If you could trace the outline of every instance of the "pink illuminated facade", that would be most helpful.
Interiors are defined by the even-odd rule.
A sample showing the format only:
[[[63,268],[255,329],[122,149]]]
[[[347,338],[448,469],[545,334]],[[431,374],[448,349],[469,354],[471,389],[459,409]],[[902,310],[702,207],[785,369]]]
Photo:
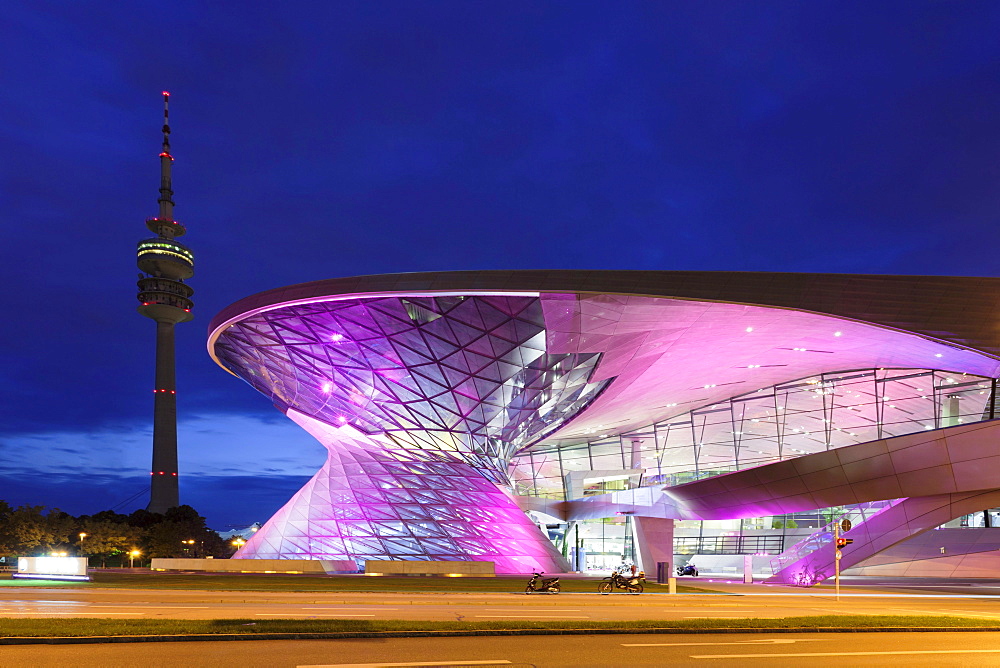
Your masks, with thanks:
[[[943,515],[968,512],[989,499],[974,482],[957,480],[952,492],[966,497],[938,499],[933,518],[908,525],[900,508],[914,506],[913,490],[890,478],[941,465],[942,434],[965,425],[992,426],[1000,348],[995,321],[999,286],[995,279],[671,272],[458,272],[335,279],[261,293],[228,307],[211,323],[209,350],[218,363],[253,386],[328,449],[327,464],[241,549],[238,558],[490,560],[499,573],[553,572],[581,566],[586,544],[577,537],[588,520],[618,517],[633,548],[629,556],[647,567],[675,559],[674,524],[826,511],[894,527],[892,543],[871,539],[843,564],[857,563],[930,528]],[[784,543],[772,546],[775,578],[825,577],[822,550]],[[924,445],[886,470],[879,453],[918,436]],[[744,541],[739,534],[734,553],[761,552]],[[985,438],[981,428],[964,442]]]

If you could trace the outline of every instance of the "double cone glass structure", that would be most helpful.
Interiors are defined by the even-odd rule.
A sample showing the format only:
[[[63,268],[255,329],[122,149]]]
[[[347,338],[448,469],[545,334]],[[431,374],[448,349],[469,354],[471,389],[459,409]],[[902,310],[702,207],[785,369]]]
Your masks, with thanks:
[[[954,469],[965,454],[949,452],[942,434],[976,443],[995,417],[995,392],[1000,363],[1000,280],[968,278],[666,272],[485,271],[375,276],[320,281],[261,293],[225,308],[210,324],[209,352],[220,365],[252,385],[329,450],[326,465],[241,549],[237,558],[492,560],[498,573],[569,570],[565,556],[524,510],[531,509],[561,523],[626,515],[633,519],[640,561],[671,560],[672,520],[752,517],[879,501],[880,532],[856,552],[856,562],[929,528],[940,518],[989,501],[998,487]],[[905,500],[934,495],[935,518],[912,523]],[[812,569],[814,578],[825,566],[805,553],[776,565],[775,572]],[[916,488],[940,472],[947,465],[952,485]],[[897,463],[891,453],[918,446]]]

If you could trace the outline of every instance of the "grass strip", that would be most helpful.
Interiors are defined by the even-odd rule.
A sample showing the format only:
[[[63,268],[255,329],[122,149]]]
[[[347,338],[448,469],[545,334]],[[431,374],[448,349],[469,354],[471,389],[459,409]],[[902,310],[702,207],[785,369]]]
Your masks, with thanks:
[[[523,593],[528,578],[500,577],[486,578],[325,576],[268,574],[140,573],[136,574],[92,571],[93,582],[62,582],[38,580],[14,580],[9,577],[0,577],[0,587],[51,587],[70,588],[188,590],[213,591],[337,592],[383,592],[404,593],[427,592],[470,593]],[[563,593],[595,593],[601,578],[565,578],[561,580]],[[710,589],[678,585],[678,593],[719,593]],[[649,592],[666,591],[666,587],[650,583],[646,586]]]
[[[926,615],[908,616],[825,615],[775,618],[609,621],[479,621],[471,622],[439,621],[330,619],[314,620],[291,619],[139,620],[72,618],[55,620],[45,619],[0,619],[0,638],[180,635],[235,635],[248,636],[279,633],[296,634],[445,632],[563,630],[635,632],[652,629],[683,631],[777,629],[812,630],[836,629],[913,628],[990,628],[1000,630],[997,620]]]

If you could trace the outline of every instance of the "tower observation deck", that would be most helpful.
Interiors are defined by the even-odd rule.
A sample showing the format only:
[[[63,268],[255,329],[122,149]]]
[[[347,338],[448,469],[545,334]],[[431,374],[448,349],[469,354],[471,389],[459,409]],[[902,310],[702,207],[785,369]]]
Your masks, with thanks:
[[[158,216],[146,220],[146,227],[157,236],[141,240],[137,248],[137,265],[140,270],[138,286],[139,313],[157,322],[154,395],[154,421],[150,500],[147,510],[160,513],[179,505],[176,422],[176,393],[174,328],[177,323],[192,320],[193,290],[184,281],[194,275],[194,256],[190,249],[175,240],[187,231],[173,216],[173,192],[171,182],[172,155],[170,150],[168,112],[169,92],[163,91],[164,117],[162,150],[159,155],[161,172]]]

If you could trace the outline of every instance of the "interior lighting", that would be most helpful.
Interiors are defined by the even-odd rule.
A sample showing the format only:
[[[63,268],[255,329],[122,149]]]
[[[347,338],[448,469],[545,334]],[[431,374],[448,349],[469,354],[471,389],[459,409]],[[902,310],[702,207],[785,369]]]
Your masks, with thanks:
[[[840,331],[836,331],[834,334],[835,337],[839,337],[842,336],[842,332]]]
[[[936,359],[937,358],[941,358],[942,356],[942,354],[938,353],[939,354],[935,354]]]
[[[747,327],[745,331],[748,333],[753,332],[754,327]]]
[[[339,333],[336,333],[331,335],[330,340],[333,342],[338,342],[344,339],[344,335]]]

